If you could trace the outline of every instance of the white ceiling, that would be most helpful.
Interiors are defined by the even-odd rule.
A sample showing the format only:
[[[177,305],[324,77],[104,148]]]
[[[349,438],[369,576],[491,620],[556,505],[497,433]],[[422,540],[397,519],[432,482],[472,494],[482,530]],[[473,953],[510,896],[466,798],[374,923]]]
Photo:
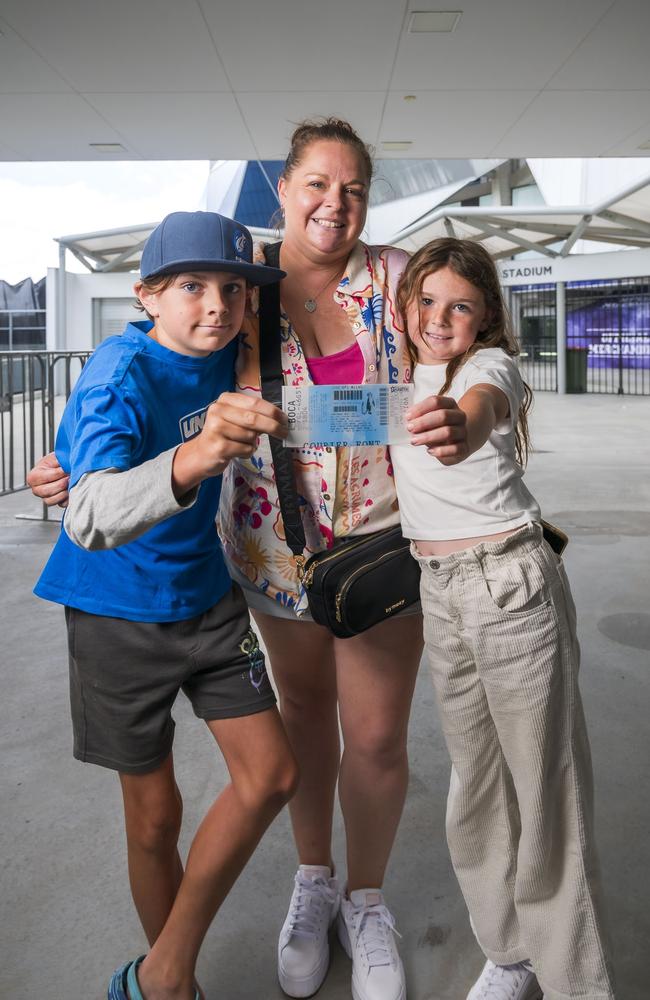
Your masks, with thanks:
[[[293,124],[306,116],[334,114],[348,118],[381,157],[488,157],[650,156],[650,113],[650,3],[646,0],[444,0],[154,0],[0,0],[0,160],[182,159],[283,159]],[[461,20],[453,34],[409,34],[411,10],[461,9]],[[120,143],[125,149],[105,155],[92,150],[90,143]],[[409,150],[390,153],[381,147],[385,141],[410,141]]]

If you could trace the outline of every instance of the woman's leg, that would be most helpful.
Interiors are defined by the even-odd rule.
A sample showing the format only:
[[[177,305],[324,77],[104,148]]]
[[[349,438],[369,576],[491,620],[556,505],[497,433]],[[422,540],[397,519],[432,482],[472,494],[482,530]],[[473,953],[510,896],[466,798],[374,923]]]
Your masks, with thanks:
[[[218,797],[199,826],[188,855],[186,869],[166,924],[137,972],[143,995],[149,1000],[187,1000],[194,997],[194,969],[201,944],[215,914],[250,857],[263,833],[294,791],[297,780],[297,769],[277,711],[273,709],[246,717],[212,721],[208,724],[224,756],[232,781]]]
[[[269,656],[272,674],[279,690],[280,710],[288,737],[299,765],[300,779],[298,789],[289,806],[300,865],[332,866],[331,843],[333,804],[339,768],[340,751],[333,637],[326,629],[313,623],[281,619],[253,610],[252,614],[261,634]]]
[[[171,753],[155,772],[134,775],[120,774],[125,816],[129,878],[134,902],[148,941],[151,945],[158,937],[169,915],[183,875],[183,869],[177,848],[182,816],[182,800],[175,780]]]
[[[421,615],[412,615],[395,618],[351,639],[334,641],[340,717],[344,743],[339,779],[339,793],[347,837],[348,890],[381,886],[402,812],[408,784],[407,732],[412,697],[423,646]]]
[[[339,768],[339,739],[337,709],[337,688],[345,748],[340,765],[340,794],[348,844],[348,877],[351,888],[381,884],[404,802],[408,780],[406,741],[409,711],[422,648],[422,618],[418,615],[398,617],[351,639],[335,640],[325,628],[309,622],[292,622],[253,611],[269,655],[273,675],[278,686],[283,720],[300,768],[300,785],[290,807],[299,860],[303,864],[330,865],[333,800]]]

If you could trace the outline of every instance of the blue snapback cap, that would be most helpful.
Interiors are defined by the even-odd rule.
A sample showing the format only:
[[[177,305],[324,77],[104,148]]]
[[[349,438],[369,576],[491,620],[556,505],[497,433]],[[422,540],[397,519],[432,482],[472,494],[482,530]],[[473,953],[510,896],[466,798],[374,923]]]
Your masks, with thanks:
[[[254,285],[266,285],[280,280],[287,274],[283,270],[252,262],[253,244],[251,235],[247,228],[233,220],[213,212],[174,212],[167,216],[153,231],[146,242],[142,252],[140,268],[141,278],[146,279],[189,271],[224,271],[243,276]]]

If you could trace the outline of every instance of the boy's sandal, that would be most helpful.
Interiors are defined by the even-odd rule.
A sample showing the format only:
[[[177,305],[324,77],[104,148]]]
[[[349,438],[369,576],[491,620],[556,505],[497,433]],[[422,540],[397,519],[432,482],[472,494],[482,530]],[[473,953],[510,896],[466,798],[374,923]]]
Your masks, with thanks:
[[[139,986],[137,978],[137,970],[146,956],[142,955],[134,961],[126,963],[114,972],[111,978],[108,989],[107,1000],[145,1000]],[[198,988],[195,992],[195,1000],[200,1000]]]
[[[107,994],[107,1000],[129,1000],[127,989],[127,983],[130,970],[133,969],[133,977],[136,982],[137,994],[135,997],[131,994],[131,1000],[137,1000],[137,997],[142,997],[139,987],[137,987],[137,978],[135,972],[136,968],[140,965],[145,956],[141,956],[133,962],[128,962],[116,970],[113,974],[110,981]]]

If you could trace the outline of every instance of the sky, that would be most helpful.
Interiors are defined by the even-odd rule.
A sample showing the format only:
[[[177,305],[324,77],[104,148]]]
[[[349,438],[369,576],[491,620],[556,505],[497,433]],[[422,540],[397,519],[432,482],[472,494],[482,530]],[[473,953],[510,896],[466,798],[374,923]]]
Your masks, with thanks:
[[[48,267],[58,267],[58,245],[54,241],[55,237],[74,235],[124,226],[157,222],[170,211],[200,209],[208,176],[209,161],[119,161],[115,162],[0,163],[0,279],[15,284],[28,277],[38,280],[45,276]],[[72,271],[84,271],[83,266],[68,252],[67,268]]]

